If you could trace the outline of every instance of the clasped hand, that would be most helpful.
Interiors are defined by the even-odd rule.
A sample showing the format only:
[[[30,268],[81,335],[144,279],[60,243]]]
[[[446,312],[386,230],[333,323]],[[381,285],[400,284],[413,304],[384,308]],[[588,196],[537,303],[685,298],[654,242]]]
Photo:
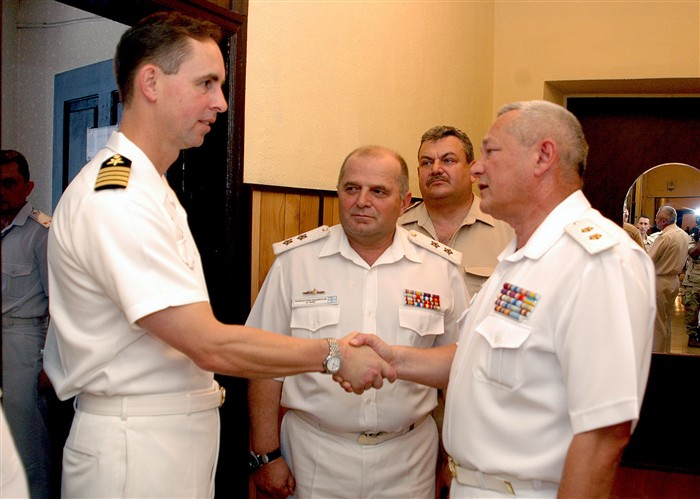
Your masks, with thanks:
[[[394,359],[392,348],[375,335],[355,332],[347,335],[339,341],[343,361],[341,369],[333,378],[347,392],[352,392],[359,394],[370,388],[378,389],[382,387],[384,378],[392,383],[398,377],[392,363]]]

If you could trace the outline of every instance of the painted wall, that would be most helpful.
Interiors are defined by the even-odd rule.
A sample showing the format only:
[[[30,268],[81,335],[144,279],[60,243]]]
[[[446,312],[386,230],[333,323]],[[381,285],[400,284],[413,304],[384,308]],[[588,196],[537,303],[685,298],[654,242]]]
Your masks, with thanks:
[[[699,77],[700,73],[700,4],[697,0],[653,1],[578,1],[556,2],[532,1],[496,2],[494,31],[495,49],[493,107],[494,113],[503,104],[517,100],[542,98],[544,82],[552,80],[594,80]]]
[[[55,74],[93,63],[112,58],[116,44],[126,26],[96,16],[52,0],[3,0],[2,59],[2,148],[17,149],[27,157],[36,186],[30,198],[34,205],[49,214],[51,210],[51,173],[53,157],[53,87]]]
[[[343,2],[267,1],[251,0],[249,6],[246,103],[245,182],[334,190],[340,165],[346,154],[360,145],[377,144],[393,148],[407,158],[413,176],[420,136],[426,129],[439,124],[455,125],[479,140],[490,122],[493,62],[493,2]],[[420,195],[415,184],[411,190]]]
[[[326,189],[333,189],[341,160],[353,147],[374,142],[396,148],[413,167],[420,134],[434,124],[451,124],[466,130],[477,147],[500,105],[515,100],[543,98],[545,82],[552,80],[580,80],[700,78],[700,1],[480,1],[332,2],[250,0],[249,11],[245,152],[245,181],[252,183]],[[419,193],[413,178],[412,191]]]

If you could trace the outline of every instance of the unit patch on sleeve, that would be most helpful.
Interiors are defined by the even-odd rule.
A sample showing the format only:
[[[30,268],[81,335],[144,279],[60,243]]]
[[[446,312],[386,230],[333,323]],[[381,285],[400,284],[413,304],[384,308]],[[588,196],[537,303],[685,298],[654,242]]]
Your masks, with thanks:
[[[96,179],[95,187],[95,191],[110,189],[126,189],[130,174],[131,160],[118,154],[115,154],[102,163],[101,167]]]

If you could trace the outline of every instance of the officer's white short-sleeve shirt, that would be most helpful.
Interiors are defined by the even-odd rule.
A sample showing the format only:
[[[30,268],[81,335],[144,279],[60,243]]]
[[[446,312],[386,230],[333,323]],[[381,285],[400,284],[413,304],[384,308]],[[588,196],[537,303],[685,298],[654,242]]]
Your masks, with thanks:
[[[60,398],[65,399],[82,392],[100,395],[128,395],[191,391],[211,386],[213,375],[200,369],[188,357],[141,329],[136,323],[139,319],[168,307],[209,301],[199,254],[189,229],[186,214],[175,194],[144,153],[121,133],[114,133],[105,148],[81,170],[64,193],[55,211],[49,237],[48,249],[51,320],[45,353],[45,368]],[[102,164],[116,153],[132,161],[127,188],[95,191],[95,181]]]
[[[462,325],[458,347],[451,370],[445,411],[444,441],[447,452],[462,466],[488,473],[505,474],[519,478],[559,482],[567,450],[574,434],[638,419],[649,368],[655,307],[654,268],[644,250],[632,241],[622,229],[593,210],[581,192],[577,191],[553,210],[524,246],[516,252],[514,242],[499,257],[500,262],[476,298]],[[566,226],[577,220],[590,220],[581,230],[597,239],[597,233],[613,244],[611,248],[592,254],[564,230]],[[531,307],[509,315],[497,310],[503,295],[512,291],[528,297]]]
[[[341,226],[323,227],[300,236],[302,244],[278,255],[268,274],[246,324],[290,336],[316,339],[330,337],[340,338],[353,331],[376,334],[389,344],[426,348],[456,342],[457,322],[468,306],[468,296],[458,264],[435,254],[450,249],[439,244],[428,249],[410,242],[410,237],[431,241],[425,236],[408,232],[398,226],[392,244],[371,267],[351,248]],[[305,412],[328,430],[341,432],[396,431],[404,429],[432,410],[437,402],[435,389],[404,381],[385,383],[381,390],[367,390],[360,396],[343,392],[329,376],[318,372],[285,377],[281,403],[285,407]],[[417,296],[424,296],[426,306],[418,306]],[[439,308],[428,306],[428,300],[439,304]],[[299,239],[290,239],[289,244],[297,246]],[[302,242],[319,237],[313,242]]]

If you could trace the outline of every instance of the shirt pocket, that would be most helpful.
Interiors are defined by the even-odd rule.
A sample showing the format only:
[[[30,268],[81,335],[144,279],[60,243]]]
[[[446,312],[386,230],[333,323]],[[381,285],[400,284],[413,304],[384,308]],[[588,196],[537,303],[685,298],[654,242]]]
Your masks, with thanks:
[[[309,338],[340,337],[339,325],[340,317],[340,308],[336,305],[322,306],[292,308],[290,327],[292,331],[292,335],[296,337]]]
[[[433,310],[416,307],[401,307],[399,310],[399,318],[400,336],[396,341],[396,345],[423,347],[431,347],[444,333],[444,315]]]
[[[530,335],[532,330],[530,326],[516,322],[515,320],[493,316],[488,316],[476,326],[476,332],[483,337],[487,344],[487,354],[480,356],[478,364],[475,368],[477,379],[487,382],[511,391],[515,390],[521,386],[523,381],[523,362],[524,350],[523,345]]]
[[[30,292],[34,285],[32,277],[32,264],[26,263],[8,262],[4,261],[2,264],[3,281],[5,284],[3,291],[8,297],[21,298]]]

